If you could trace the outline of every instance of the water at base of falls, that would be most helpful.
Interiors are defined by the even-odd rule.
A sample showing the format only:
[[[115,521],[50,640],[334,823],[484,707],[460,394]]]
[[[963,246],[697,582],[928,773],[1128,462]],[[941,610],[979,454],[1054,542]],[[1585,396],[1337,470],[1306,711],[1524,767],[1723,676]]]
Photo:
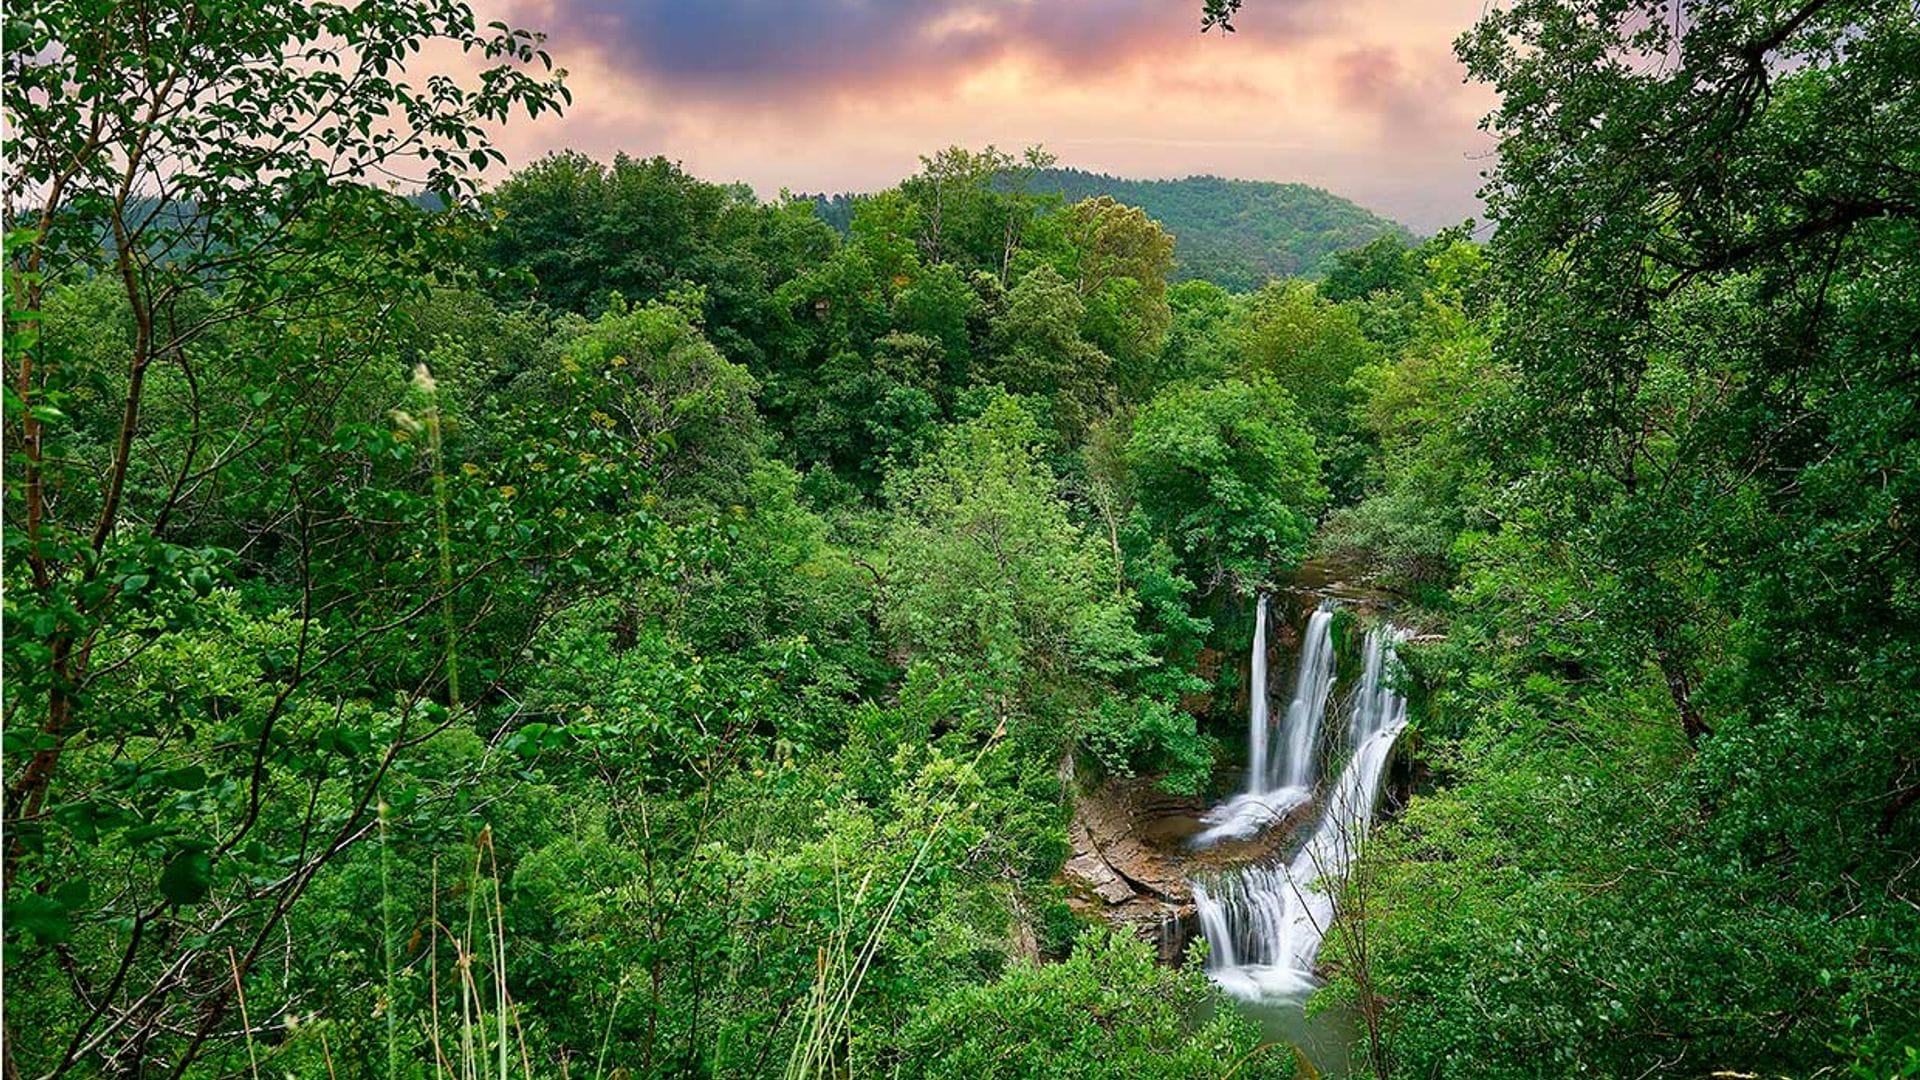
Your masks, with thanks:
[[[1248,1001],[1298,1004],[1319,984],[1313,970],[1322,940],[1335,915],[1335,888],[1350,867],[1370,823],[1392,747],[1406,723],[1406,699],[1388,681],[1388,670],[1402,631],[1381,626],[1367,633],[1363,682],[1350,699],[1346,746],[1352,751],[1323,799],[1307,841],[1291,859],[1243,867],[1192,882],[1198,918],[1210,948],[1207,966],[1210,977],[1230,995]],[[1303,639],[1301,666],[1285,733],[1289,747],[1302,746],[1307,754],[1285,763],[1287,785],[1257,793],[1273,807],[1299,793],[1293,807],[1311,798],[1312,763],[1310,758],[1330,695],[1332,653],[1326,625],[1329,609],[1316,612]],[[1251,835],[1263,810],[1248,808],[1265,773],[1255,772],[1247,792],[1212,811],[1210,834]]]
[[[1207,827],[1188,842],[1193,848],[1205,848],[1224,840],[1248,839],[1288,816],[1292,811],[1311,800],[1311,789],[1300,787],[1257,793],[1242,793],[1208,811],[1200,820]]]

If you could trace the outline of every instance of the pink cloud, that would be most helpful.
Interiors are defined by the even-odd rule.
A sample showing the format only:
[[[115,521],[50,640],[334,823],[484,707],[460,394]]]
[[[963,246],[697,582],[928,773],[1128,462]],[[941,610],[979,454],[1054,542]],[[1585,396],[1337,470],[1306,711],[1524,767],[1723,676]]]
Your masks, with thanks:
[[[1198,4],[1174,0],[744,0],[682,5],[662,0],[490,0],[509,20],[549,32],[556,62],[568,69],[577,104],[563,120],[509,126],[499,140],[517,164],[555,147],[668,155],[713,180],[745,179],[759,190],[860,190],[889,185],[915,169],[918,155],[952,143],[1014,147],[1045,142],[1068,164],[1144,177],[1207,173],[1318,184],[1425,230],[1474,214],[1479,158],[1491,148],[1475,124],[1492,99],[1483,88],[1464,86],[1449,42],[1479,14],[1481,0],[1270,0],[1249,5],[1232,37],[1198,33]]]

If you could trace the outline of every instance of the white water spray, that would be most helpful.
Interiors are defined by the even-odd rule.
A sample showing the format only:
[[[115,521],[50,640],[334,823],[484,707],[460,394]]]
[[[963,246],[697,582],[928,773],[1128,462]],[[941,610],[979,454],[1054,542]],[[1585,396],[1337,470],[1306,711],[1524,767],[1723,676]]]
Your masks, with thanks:
[[[1384,626],[1367,633],[1363,682],[1351,702],[1348,742],[1352,753],[1326,797],[1317,823],[1303,848],[1290,861],[1246,867],[1192,885],[1198,917],[1211,949],[1207,964],[1210,977],[1232,995],[1250,1000],[1301,999],[1317,985],[1312,971],[1323,938],[1335,914],[1335,891],[1349,870],[1370,824],[1393,743],[1406,724],[1406,700],[1388,681],[1388,666],[1405,632]]]
[[[1302,653],[1296,677],[1294,694],[1286,715],[1287,754],[1270,771],[1266,781],[1269,788],[1311,789],[1315,779],[1316,752],[1321,722],[1335,678],[1334,654],[1331,631],[1333,612],[1331,605],[1324,604],[1311,616],[1302,641]]]
[[[1267,644],[1267,625],[1270,597],[1263,593],[1258,598],[1256,610],[1256,624],[1250,659],[1249,700],[1249,790],[1257,788],[1268,769],[1268,749],[1270,733]]]
[[[1281,732],[1285,740],[1281,757],[1271,755],[1272,723],[1269,715],[1266,646],[1268,598],[1264,593],[1258,601],[1254,642],[1250,663],[1249,762],[1245,791],[1208,812],[1202,819],[1209,827],[1191,840],[1194,847],[1207,847],[1223,839],[1249,838],[1309,800],[1315,777],[1316,753],[1321,720],[1335,678],[1331,632],[1333,608],[1324,604],[1312,614],[1302,637],[1300,657],[1295,674],[1293,696],[1285,714]]]

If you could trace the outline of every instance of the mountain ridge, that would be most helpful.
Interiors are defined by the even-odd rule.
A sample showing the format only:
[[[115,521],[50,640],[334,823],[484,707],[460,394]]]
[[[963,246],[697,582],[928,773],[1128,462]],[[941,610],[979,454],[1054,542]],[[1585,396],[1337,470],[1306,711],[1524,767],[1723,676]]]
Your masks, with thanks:
[[[1205,279],[1235,290],[1252,290],[1270,279],[1316,273],[1330,253],[1361,246],[1391,232],[1414,240],[1414,230],[1327,190],[1303,183],[1236,179],[1201,173],[1177,179],[1136,180],[1075,168],[1057,167],[1036,171],[1025,184],[1029,192],[1058,195],[1065,204],[1104,194],[1143,209],[1176,236],[1176,279]],[[848,227],[857,193],[799,195],[813,202],[820,217],[844,232]]]

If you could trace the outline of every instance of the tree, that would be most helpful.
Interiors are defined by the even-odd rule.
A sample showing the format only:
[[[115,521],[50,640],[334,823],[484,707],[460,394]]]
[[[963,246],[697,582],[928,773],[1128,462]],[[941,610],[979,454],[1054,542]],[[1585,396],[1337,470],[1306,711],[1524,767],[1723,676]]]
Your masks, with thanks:
[[[1040,213],[1057,204],[1057,197],[1050,194],[1033,194],[1030,189],[1037,177],[1055,165],[1058,157],[1038,145],[1027,147],[1017,162],[1010,163],[1001,169],[998,177],[1002,207],[1002,231],[1000,282],[1005,285],[1011,276],[1015,258],[1020,252],[1025,233]]]
[[[1412,298],[1420,292],[1423,281],[1417,254],[1399,234],[1385,234],[1364,246],[1334,253],[1329,258],[1326,274],[1319,286],[1319,295],[1335,303],[1359,300],[1378,294],[1386,294]]]
[[[1914,851],[1920,849],[1913,699],[1920,692],[1912,525],[1920,442],[1912,396],[1920,348],[1920,202],[1912,149],[1920,144],[1920,29],[1909,4],[1820,1],[1779,3],[1613,4],[1536,1],[1492,11],[1456,45],[1471,71],[1502,92],[1488,125],[1503,141],[1485,196],[1498,228],[1487,250],[1497,305],[1487,342],[1501,385],[1461,432],[1487,474],[1451,553],[1461,569],[1446,644],[1413,652],[1428,691],[1419,723],[1453,790],[1414,802],[1384,868],[1385,913],[1373,975],[1399,1016],[1394,1050],[1413,1075],[1524,1076],[1551,1067],[1605,1074],[1722,1071],[1899,1075],[1916,1061]],[[1386,412],[1429,378],[1443,401],[1454,357],[1413,354],[1415,365],[1379,386]],[[1447,928],[1418,914],[1445,896]]]
[[[943,404],[949,404],[954,391],[969,384],[974,358],[974,334],[972,325],[980,305],[978,295],[959,271],[949,264],[937,264],[922,270],[898,292],[893,301],[893,327],[898,332],[932,339],[940,345],[939,389]]]
[[[1351,381],[1355,373],[1374,358],[1374,351],[1353,311],[1325,300],[1311,283],[1296,280],[1271,283],[1250,298],[1227,331],[1228,348],[1242,377],[1271,379],[1290,393],[1298,403],[1313,432],[1326,467],[1325,483],[1337,502],[1348,503],[1359,495],[1366,448],[1351,414],[1356,395]]]
[[[1456,242],[1452,229],[1415,248],[1397,234],[1387,234],[1361,248],[1337,252],[1327,259],[1326,276],[1317,284],[1321,297],[1353,310],[1367,339],[1381,349],[1390,352],[1405,347],[1419,318],[1423,296],[1432,284],[1427,265],[1430,258]]]
[[[1014,164],[1014,158],[990,145],[978,153],[954,145],[921,159],[921,172],[900,184],[900,191],[919,207],[922,230],[919,241],[923,258],[929,263],[952,262],[974,268],[1002,271],[1000,241],[1005,231],[991,187],[995,177]]]
[[[1138,401],[1149,393],[1153,367],[1164,347],[1172,316],[1167,297],[1167,280],[1174,266],[1174,238],[1141,209],[1120,204],[1107,195],[1074,204],[1062,212],[1064,274],[1072,281],[1087,307],[1084,330],[1089,339],[1116,360],[1117,380],[1123,395]]]
[[[808,203],[762,204],[748,188],[703,182],[664,157],[641,159],[622,154],[606,165],[577,152],[554,153],[515,173],[486,196],[486,204],[500,219],[485,243],[487,260],[500,274],[493,293],[508,302],[532,298],[567,312],[597,317],[617,294],[634,303],[666,302],[673,293],[700,291],[703,306],[697,314],[710,338],[730,357],[764,378],[772,362],[766,346],[781,327],[784,313],[775,292],[804,270],[828,258],[837,245],[832,229],[815,218]]]
[[[936,395],[943,351],[938,341],[916,335],[895,333],[878,340],[870,359],[851,351],[838,353],[815,371],[811,381],[813,411],[795,416],[789,439],[805,458],[827,464],[867,493],[875,492],[886,472],[895,465],[912,461],[938,421],[941,412]]]
[[[1171,319],[1167,342],[1156,368],[1145,382],[1155,392],[1179,381],[1211,381],[1227,373],[1227,365],[1224,328],[1229,324],[1235,310],[1234,294],[1209,281],[1192,280],[1178,283],[1167,290]]]
[[[1414,297],[1405,341],[1391,354],[1355,373],[1356,417],[1379,448],[1379,480],[1359,503],[1331,513],[1319,545],[1342,559],[1378,567],[1397,585],[1430,592],[1453,584],[1455,544],[1474,510],[1485,505],[1491,472],[1488,430],[1504,406],[1512,375],[1493,361],[1490,320],[1469,313],[1488,267],[1480,248],[1459,241],[1435,252],[1421,276],[1431,283]]]
[[[889,604],[884,621],[911,658],[923,658],[952,674],[977,674],[999,720],[1027,715],[1056,695],[1088,698],[1090,680],[1117,675],[1148,663],[1134,629],[1132,599],[1116,588],[1119,570],[1105,547],[1075,525],[1040,452],[1042,429],[1017,399],[1000,393],[976,419],[952,429],[925,461],[890,478],[886,495],[899,514],[886,541]]]
[[[980,367],[980,376],[1013,392],[1043,396],[1052,404],[1054,428],[1065,441],[1076,441],[1089,425],[1112,406],[1109,379],[1112,359],[1081,335],[1085,304],[1074,286],[1048,265],[1029,272],[1007,293],[1005,311],[992,323],[991,355]]]
[[[204,7],[189,3],[102,7],[52,1],[15,12],[6,30],[8,280],[6,369],[7,745],[5,886],[10,917],[9,975],[45,972],[56,949],[66,974],[39,984],[68,1008],[29,1020],[8,1010],[7,1069],[63,1074],[78,1068],[137,1071],[162,1058],[178,1074],[232,1029],[233,975],[250,969],[320,869],[369,832],[382,777],[444,718],[458,666],[370,658],[367,645],[398,628],[481,616],[454,598],[486,564],[417,556],[434,518],[415,486],[439,442],[436,412],[421,426],[368,424],[405,392],[390,340],[399,306],[456,265],[478,172],[501,157],[483,138],[488,124],[560,107],[566,96],[534,34],[497,24],[481,29],[464,3]],[[273,586],[295,597],[289,615],[263,615],[216,586],[280,544],[302,552],[297,573]],[[408,77],[424,53],[452,45],[485,61],[473,79]],[[367,713],[315,688],[353,684],[342,672],[397,692]],[[451,209],[434,214],[369,185],[385,179],[423,183]],[[355,499],[389,499],[389,529],[339,515]],[[75,320],[67,298],[100,293],[108,280],[119,295]],[[283,782],[302,786],[326,812],[285,810]],[[222,517],[230,547],[191,523]],[[342,545],[357,545],[357,563],[333,562]],[[182,695],[205,672],[206,695]],[[123,883],[93,895],[92,879]],[[414,392],[433,401],[430,377]]]
[[[577,316],[562,320],[555,329],[545,388],[523,381],[520,392],[551,401],[551,381],[600,380],[605,386],[597,395],[601,410],[593,417],[631,460],[652,476],[663,498],[678,500],[695,498],[709,505],[725,505],[743,499],[745,482],[761,453],[764,436],[753,398],[758,386],[745,368],[728,360],[706,339],[684,309],[659,302],[632,308],[616,296],[607,311],[591,323]],[[698,296],[684,300],[697,310]]]
[[[1192,579],[1209,592],[1225,584],[1250,593],[1300,561],[1318,511],[1325,501],[1313,439],[1290,396],[1271,382],[1228,380],[1213,385],[1177,387],[1162,394],[1140,411],[1127,450],[1142,513],[1168,541]]]
[[[1052,198],[1027,192],[1033,176],[1052,165],[1054,157],[1036,145],[1017,157],[990,145],[977,152],[956,145],[921,158],[921,172],[901,183],[899,191],[918,208],[920,250],[927,264],[952,263],[967,270],[993,273],[1004,287],[1011,281],[1026,231]]]
[[[1777,418],[1804,414],[1826,431],[1833,401],[1804,381],[1854,370],[1853,391],[1867,393],[1891,373],[1878,356],[1846,348],[1845,293],[1831,287],[1864,272],[1920,218],[1920,189],[1910,169],[1914,131],[1920,130],[1910,58],[1920,30],[1899,4],[1815,3],[1700,7],[1683,30],[1644,11],[1646,26],[1619,11],[1593,23],[1560,4],[1523,4],[1485,20],[1457,46],[1473,72],[1502,89],[1503,105],[1490,120],[1507,148],[1489,186],[1489,205],[1502,223],[1492,246],[1511,316],[1500,344],[1525,377],[1528,430],[1552,446],[1550,473],[1577,489],[1596,553],[1621,571],[1616,616],[1638,624],[1689,735],[1698,742],[1714,725],[1699,698],[1702,680],[1720,656],[1725,608],[1710,594],[1719,575],[1698,557],[1700,542],[1753,496],[1744,480],[1761,472],[1790,476],[1820,459],[1800,427]],[[1597,58],[1614,50],[1643,62],[1615,69]],[[1789,493],[1770,512],[1791,517],[1800,509]],[[1547,54],[1593,57],[1572,66],[1547,63]],[[1826,122],[1856,109],[1869,119],[1858,125]]]

